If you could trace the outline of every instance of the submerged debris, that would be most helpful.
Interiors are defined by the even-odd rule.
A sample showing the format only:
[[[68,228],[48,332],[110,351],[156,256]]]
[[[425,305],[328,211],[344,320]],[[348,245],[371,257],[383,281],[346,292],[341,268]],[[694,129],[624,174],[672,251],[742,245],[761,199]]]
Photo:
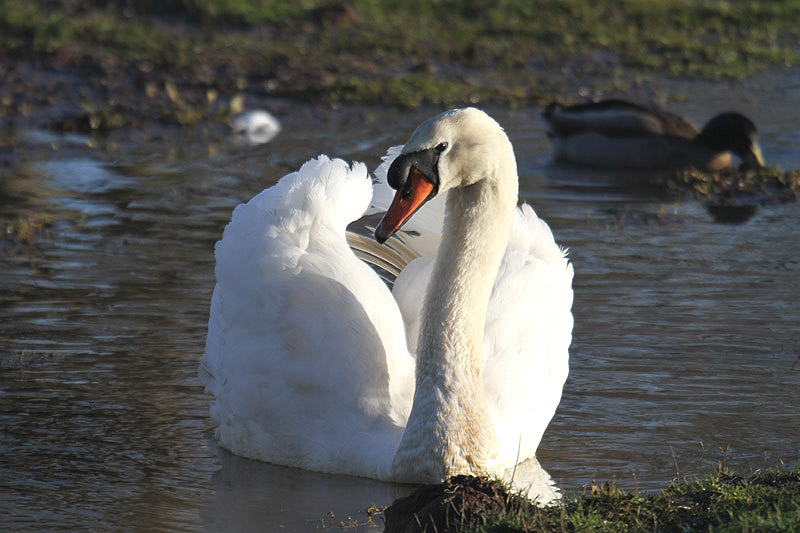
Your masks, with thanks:
[[[796,201],[800,187],[800,168],[787,171],[773,167],[763,167],[754,169],[727,169],[719,172],[707,173],[692,169],[681,171],[672,185],[678,188],[690,188],[711,206],[728,207],[753,206],[771,203],[790,202]]]
[[[0,253],[7,256],[20,255],[30,255],[39,241],[46,235],[50,225],[50,216],[43,214],[36,213],[23,217],[19,217],[15,220],[4,222],[0,222]]]

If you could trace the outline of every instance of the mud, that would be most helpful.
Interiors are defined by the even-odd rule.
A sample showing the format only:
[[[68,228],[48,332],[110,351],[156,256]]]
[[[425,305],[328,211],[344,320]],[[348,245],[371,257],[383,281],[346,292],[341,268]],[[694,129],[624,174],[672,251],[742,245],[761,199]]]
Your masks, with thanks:
[[[448,532],[456,532],[463,531],[465,527],[475,527],[483,524],[486,519],[502,515],[509,507],[511,499],[505,488],[498,482],[486,478],[461,475],[452,477],[440,484],[422,486],[406,497],[397,499],[384,512],[385,522],[385,533],[415,533],[427,531]]]

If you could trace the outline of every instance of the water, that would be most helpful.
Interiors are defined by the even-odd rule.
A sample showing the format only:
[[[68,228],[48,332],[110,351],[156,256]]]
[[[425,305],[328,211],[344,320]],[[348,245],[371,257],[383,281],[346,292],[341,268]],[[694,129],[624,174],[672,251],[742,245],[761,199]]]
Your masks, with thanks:
[[[18,159],[0,166],[0,222],[4,229],[28,221],[34,233],[30,244],[0,233],[0,523],[2,529],[107,529],[220,530],[325,529],[352,518],[364,523],[368,504],[385,505],[411,488],[348,477],[316,474],[240,459],[217,448],[206,417],[209,403],[195,374],[203,348],[213,277],[213,248],[233,208],[319,152],[367,162],[373,169],[387,145],[399,144],[430,111],[343,110],[321,119],[305,111],[284,117],[284,131],[272,144],[253,148],[232,143],[223,129],[163,132],[160,139],[110,139],[99,150],[87,147],[88,139],[19,131]],[[676,475],[696,475],[723,461],[740,469],[797,462],[800,457],[800,232],[800,208],[795,204],[761,207],[747,223],[719,224],[700,203],[667,195],[631,173],[600,173],[553,167],[537,110],[494,111],[516,145],[522,182],[521,193],[549,223],[575,264],[575,325],[570,374],[559,409],[540,447],[539,460],[563,488],[579,490],[594,481],[616,479],[626,487],[658,488]],[[760,127],[765,156],[772,165],[800,167],[798,91],[759,87],[757,100],[741,87],[716,93],[715,100],[671,107],[700,122],[725,106],[750,113]]]

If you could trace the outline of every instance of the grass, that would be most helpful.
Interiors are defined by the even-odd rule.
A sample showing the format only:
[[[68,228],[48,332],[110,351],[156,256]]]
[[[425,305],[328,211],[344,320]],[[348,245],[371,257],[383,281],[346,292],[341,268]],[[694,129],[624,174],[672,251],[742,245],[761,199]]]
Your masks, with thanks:
[[[546,0],[534,3],[508,0],[356,0],[332,9],[329,0],[282,2],[275,0],[187,0],[130,2],[85,0],[57,3],[44,0],[3,0],[0,4],[0,56],[71,67],[91,79],[96,71],[124,76],[144,94],[145,78],[162,91],[166,82],[172,80],[187,101],[167,117],[177,123],[197,121],[199,116],[186,111],[192,105],[204,106],[203,96],[210,88],[223,94],[243,90],[275,96],[335,103],[379,103],[413,107],[426,104],[498,103],[508,105],[539,104],[563,94],[573,84],[623,86],[640,73],[720,79],[742,78],[772,66],[791,68],[798,59],[800,1],[758,2],[751,0],[626,0],[600,3],[589,0]],[[91,102],[98,111],[104,106]]]
[[[541,510],[519,505],[519,512],[500,519],[494,524],[482,530],[488,532],[511,531],[780,531],[800,531],[800,468],[788,471],[771,470],[754,472],[748,479],[721,471],[702,480],[673,482],[659,494],[644,494],[622,490],[614,484],[605,484],[586,496],[569,495],[559,507]]]
[[[426,105],[451,106],[468,104],[539,105],[553,100],[570,101],[578,94],[624,93],[651,76],[697,77],[715,80],[751,77],[770,67],[792,68],[800,56],[800,0],[761,2],[753,0],[621,0],[613,3],[590,0],[543,0],[535,3],[512,0],[359,0],[339,4],[324,0],[242,0],[100,1],[0,0],[0,59],[6,68],[0,87],[0,126],[6,117],[29,115],[36,106],[63,109],[47,126],[54,130],[99,133],[148,123],[192,125],[208,120],[228,120],[242,98],[278,98],[327,104],[381,104],[413,108]],[[704,174],[687,171],[669,182],[674,189],[691,189],[713,207],[730,208],[748,204],[795,200],[800,184],[797,173],[766,169],[759,172]],[[74,81],[36,85],[36,79],[47,79],[55,71]]]
[[[607,532],[760,531],[800,531],[800,466],[789,470],[771,469],[756,471],[746,478],[721,469],[701,480],[690,481],[686,480],[674,481],[665,489],[656,494],[624,490],[612,483],[592,487],[588,494],[566,494],[558,505],[541,509],[519,495],[508,496],[504,511],[479,514],[458,515],[457,505],[450,507],[449,516],[439,520],[436,530],[493,533],[540,532]]]

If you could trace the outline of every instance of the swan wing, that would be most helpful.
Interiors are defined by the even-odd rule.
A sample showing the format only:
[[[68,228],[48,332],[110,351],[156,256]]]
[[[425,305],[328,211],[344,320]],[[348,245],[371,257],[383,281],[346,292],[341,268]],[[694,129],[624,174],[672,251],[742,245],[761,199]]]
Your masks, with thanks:
[[[346,224],[364,214],[373,192],[365,166],[320,156],[237,208],[216,247],[216,284],[212,298],[207,340],[200,375],[216,401],[211,410],[220,444],[237,454],[270,462],[326,472],[385,477],[407,418],[413,389],[413,362],[406,348],[400,313],[385,283],[349,249],[345,237]]]
[[[573,267],[566,259],[565,252],[555,243],[549,226],[527,205],[522,205],[517,210],[508,247],[503,258],[489,303],[484,340],[484,384],[500,444],[503,464],[510,465],[534,455],[542,436],[560,401],[562,389],[568,373],[568,348],[571,342],[573,319],[571,312]]]

